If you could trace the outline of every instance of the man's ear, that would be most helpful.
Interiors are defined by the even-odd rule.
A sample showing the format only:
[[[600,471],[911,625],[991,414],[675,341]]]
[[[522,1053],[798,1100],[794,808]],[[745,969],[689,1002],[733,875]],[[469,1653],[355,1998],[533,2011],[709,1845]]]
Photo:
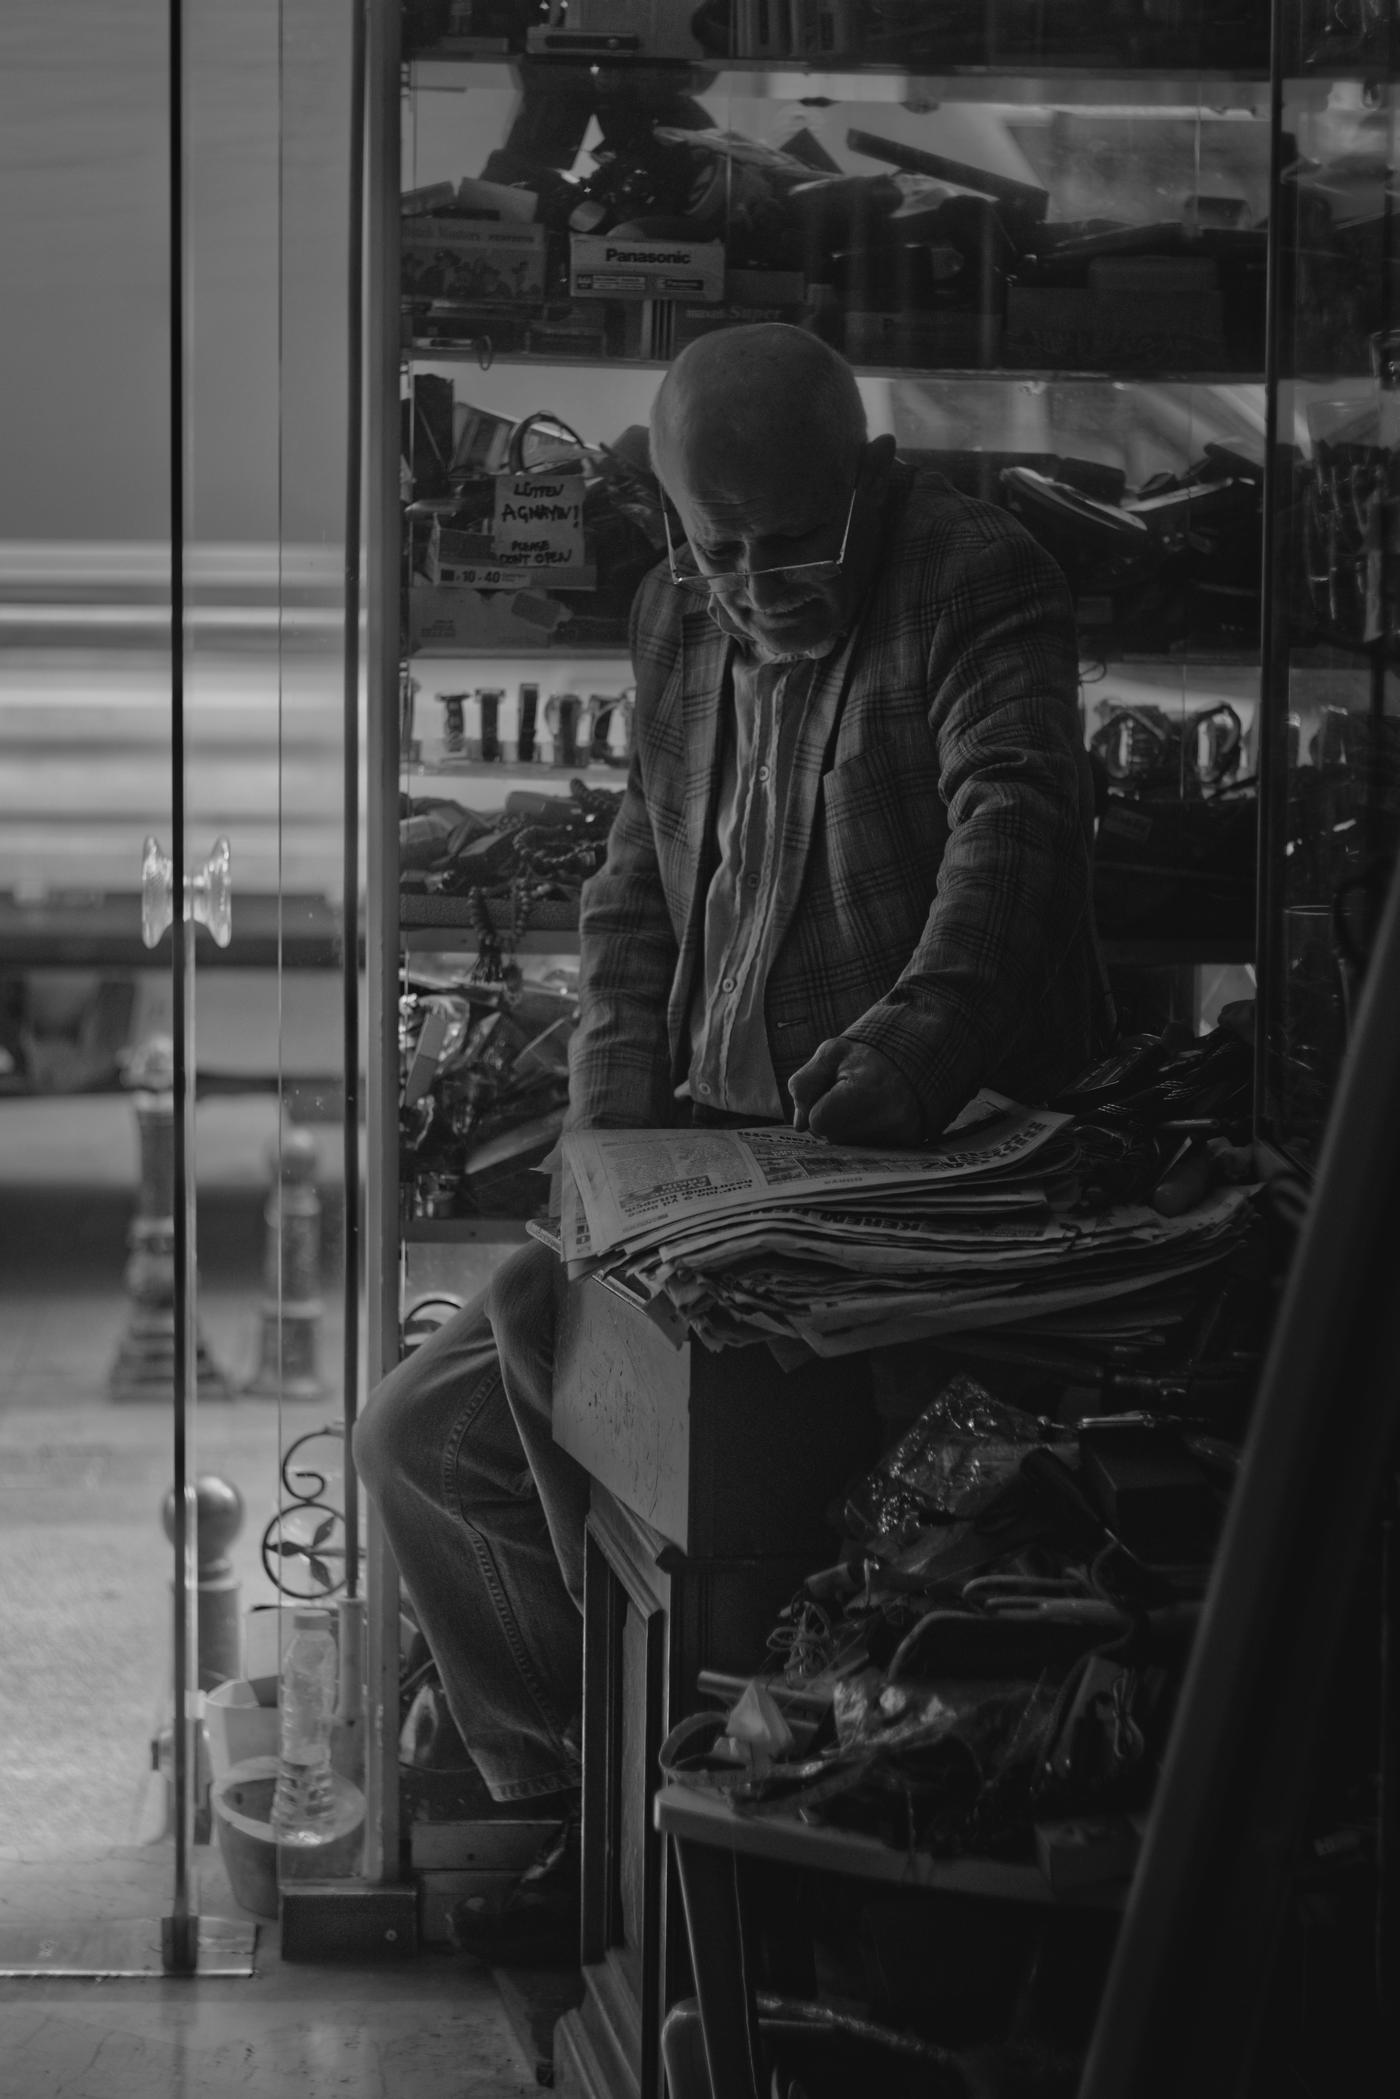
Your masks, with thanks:
[[[877,486],[887,474],[895,459],[898,444],[893,434],[885,433],[868,441],[862,468],[862,474],[867,486]]]

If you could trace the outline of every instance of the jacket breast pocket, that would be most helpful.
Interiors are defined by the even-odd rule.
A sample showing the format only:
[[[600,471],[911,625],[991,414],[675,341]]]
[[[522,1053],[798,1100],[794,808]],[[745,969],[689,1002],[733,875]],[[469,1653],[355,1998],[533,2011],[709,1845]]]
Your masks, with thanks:
[[[822,857],[837,890],[876,873],[930,896],[948,836],[946,813],[939,791],[939,766],[933,740],[902,739],[872,745],[831,770],[822,781]]]

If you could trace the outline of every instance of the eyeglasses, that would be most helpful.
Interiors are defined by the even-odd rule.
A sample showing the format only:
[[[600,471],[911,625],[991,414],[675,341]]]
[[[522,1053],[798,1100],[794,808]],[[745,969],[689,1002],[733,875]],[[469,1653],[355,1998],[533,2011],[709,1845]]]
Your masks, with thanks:
[[[835,557],[817,561],[781,565],[762,569],[712,572],[701,570],[687,545],[678,556],[672,536],[667,505],[662,506],[670,579],[675,586],[695,594],[741,589],[756,580],[782,577],[817,582],[833,581],[843,572],[860,480],[858,476],[852,490],[840,546]]]

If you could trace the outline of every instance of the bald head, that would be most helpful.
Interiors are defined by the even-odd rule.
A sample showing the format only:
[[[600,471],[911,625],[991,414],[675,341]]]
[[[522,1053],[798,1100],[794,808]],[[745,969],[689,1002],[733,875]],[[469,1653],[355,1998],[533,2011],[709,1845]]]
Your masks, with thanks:
[[[651,419],[651,449],[656,471],[669,490],[679,481],[740,495],[754,486],[813,476],[847,481],[866,434],[865,412],[853,372],[839,355],[813,335],[785,324],[757,324],[723,329],[697,339],[674,359],[657,391]]]
[[[869,524],[893,450],[893,439],[866,440],[864,409],[854,375],[842,359],[819,340],[791,326],[765,324],[730,328],[699,338],[675,359],[658,390],[651,423],[652,460],[684,534],[692,575],[710,594],[710,608],[719,625],[770,657],[820,656],[830,652],[849,622],[872,557]]]

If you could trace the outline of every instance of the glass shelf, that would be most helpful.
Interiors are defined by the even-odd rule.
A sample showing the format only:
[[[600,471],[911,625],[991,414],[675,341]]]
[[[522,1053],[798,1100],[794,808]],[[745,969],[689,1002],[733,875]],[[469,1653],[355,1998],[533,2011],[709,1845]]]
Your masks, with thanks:
[[[856,71],[847,66],[776,67],[770,60],[632,60],[616,55],[598,64],[618,73],[648,71],[677,73],[703,93],[741,93],[798,102],[816,99],[904,105],[912,99],[1102,108],[1243,110],[1263,114],[1268,109],[1269,85],[1266,61],[1255,71],[1243,68],[1124,67],[1120,65],[1034,65],[1021,72],[1005,67],[952,67],[938,70],[873,63]],[[500,89],[505,77],[517,83],[526,65],[538,74],[578,71],[584,60],[506,53],[427,53],[405,60],[403,76],[407,93],[463,93],[472,85]]]
[[[956,381],[997,379],[1013,382],[1049,382],[1070,384],[1131,382],[1143,385],[1263,385],[1263,368],[1173,369],[1151,367],[965,366],[938,365],[938,378]],[[402,354],[406,368],[469,364],[486,373],[502,365],[554,370],[614,369],[624,360],[629,371],[661,374],[670,360],[552,353],[511,350],[493,351],[485,366],[472,345],[425,339],[405,344]],[[900,380],[919,375],[924,366],[856,363],[860,376],[874,380]]]
[[[408,1244],[431,1244],[484,1242],[488,1244],[522,1242],[529,1236],[524,1218],[480,1216],[476,1217],[436,1219],[415,1218],[405,1221],[401,1227],[401,1239]]]

